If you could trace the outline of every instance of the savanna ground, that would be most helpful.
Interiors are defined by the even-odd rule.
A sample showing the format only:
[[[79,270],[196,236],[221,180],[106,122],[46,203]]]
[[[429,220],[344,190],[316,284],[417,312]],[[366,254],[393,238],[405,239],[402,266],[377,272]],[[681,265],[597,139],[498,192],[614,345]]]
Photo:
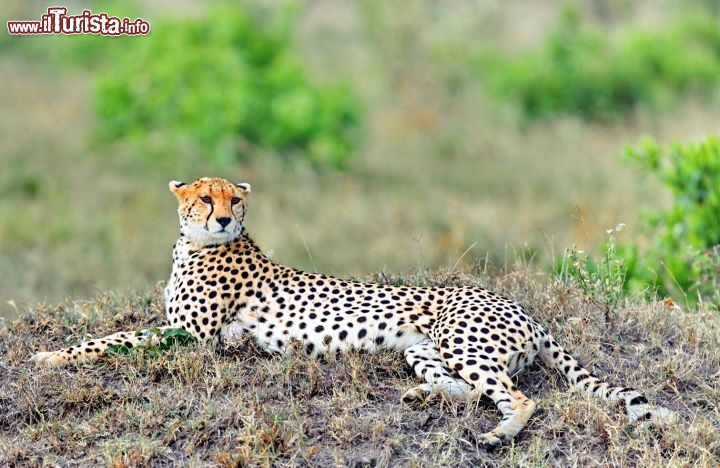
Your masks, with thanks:
[[[426,408],[412,409],[400,404],[401,393],[416,382],[400,353],[352,354],[320,361],[300,357],[268,357],[248,343],[222,349],[196,345],[177,348],[159,357],[119,356],[97,363],[68,368],[35,370],[26,361],[31,353],[76,342],[89,333],[97,336],[117,330],[159,325],[163,314],[159,287],[139,295],[103,295],[93,300],[41,306],[3,330],[0,348],[0,464],[4,466],[78,466],[97,465],[126,466],[515,466],[716,466],[720,461],[720,351],[720,328],[703,313],[685,313],[662,302],[626,303],[606,316],[604,307],[568,286],[551,282],[520,265],[491,275],[477,270],[470,275],[448,272],[424,273],[401,278],[378,275],[370,280],[419,285],[486,285],[519,300],[592,370],[612,382],[641,388],[651,400],[679,412],[678,424],[660,429],[629,423],[620,406],[606,404],[571,391],[559,375],[536,365],[518,379],[520,389],[538,402],[538,410],[516,440],[490,454],[478,446],[476,436],[494,427],[501,415],[485,400],[455,405],[435,399]]]
[[[169,273],[169,253],[177,233],[174,199],[166,190],[168,180],[218,175],[254,185],[247,226],[262,247],[280,261],[305,269],[345,276],[453,265],[462,255],[463,263],[487,256],[502,266],[520,252],[544,265],[574,243],[589,251],[612,225],[626,222],[625,236],[637,238],[639,211],[659,205],[667,196],[651,181],[620,162],[622,145],[636,143],[643,134],[662,142],[698,138],[718,129],[720,117],[712,105],[688,98],[680,106],[652,113],[639,109],[633,117],[603,124],[565,116],[521,128],[515,123],[514,110],[486,97],[467,61],[476,43],[501,50],[516,51],[536,44],[556,22],[562,2],[519,2],[506,8],[456,1],[452,8],[419,1],[401,7],[388,2],[363,3],[324,1],[307,3],[300,11],[295,28],[296,46],[315,82],[345,79],[359,95],[364,108],[363,139],[347,171],[316,172],[300,163],[288,165],[266,157],[220,167],[190,148],[171,154],[144,154],[127,144],[96,141],[92,96],[96,69],[76,66],[60,50],[47,49],[50,40],[77,40],[73,37],[4,37],[0,57],[0,164],[0,316],[8,316],[38,301],[91,296],[104,291],[130,291],[164,279]],[[164,17],[199,14],[206,8],[199,1],[139,3],[130,10],[151,22]],[[613,28],[668,19],[674,13],[641,3]],[[45,3],[16,1],[1,12],[2,20],[39,17]]]
[[[606,307],[542,270],[571,243],[590,250],[610,225],[628,223],[624,236],[636,238],[640,210],[662,205],[665,192],[618,161],[622,146],[647,134],[662,142],[693,139],[717,130],[720,116],[712,104],[689,98],[677,107],[651,112],[641,109],[622,121],[588,123],[573,117],[561,117],[524,127],[515,124],[514,110],[487,99],[454,53],[480,44],[511,52],[536,44],[553,25],[562,2],[520,1],[499,9],[493,2],[393,3],[317,1],[305,4],[296,20],[296,45],[315,81],[349,80],[365,107],[363,143],[344,172],[317,172],[301,163],[287,165],[270,158],[220,166],[191,151],[151,158],[124,144],[97,143],[93,137],[92,87],[96,70],[75,66],[42,46],[18,47],[21,37],[0,40],[0,296],[0,465],[251,465],[452,466],[505,465],[717,466],[720,462],[720,339],[717,312],[683,310],[634,297],[606,313]],[[178,232],[174,201],[166,186],[169,179],[188,179],[215,174],[254,185],[247,221],[249,231],[274,259],[306,270],[412,284],[482,284],[520,301],[592,370],[616,383],[642,388],[650,399],[681,414],[679,425],[657,431],[628,423],[621,409],[580,397],[554,373],[535,366],[519,379],[520,388],[538,402],[538,411],[514,443],[491,454],[477,448],[474,437],[496,425],[500,414],[485,401],[458,406],[436,401],[421,411],[402,407],[398,397],[416,381],[399,354],[354,355],[322,361],[264,356],[248,344],[225,350],[199,346],[181,348],[155,359],[127,356],[66,369],[34,369],[26,360],[36,351],[77,343],[85,336],[160,324],[163,314],[159,287],[147,289],[169,275],[171,246]],[[608,35],[634,24],[663,24],[683,2],[627,2],[626,15],[612,22]],[[205,10],[202,1],[138,3],[136,14],[151,22],[168,15],[185,16]],[[2,20],[36,19],[47,3],[12,1],[0,13]],[[600,2],[584,2],[581,7],[596,19]]]

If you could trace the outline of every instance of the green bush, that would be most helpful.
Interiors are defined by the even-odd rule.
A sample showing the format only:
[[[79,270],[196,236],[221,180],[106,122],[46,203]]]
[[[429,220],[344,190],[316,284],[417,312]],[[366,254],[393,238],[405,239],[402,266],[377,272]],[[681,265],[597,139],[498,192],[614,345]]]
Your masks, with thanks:
[[[244,159],[258,153],[274,153],[286,158],[303,156],[316,166],[340,167],[346,164],[354,146],[359,119],[359,106],[346,86],[315,87],[310,84],[299,59],[292,49],[289,28],[292,13],[288,8],[272,20],[262,24],[240,7],[216,7],[202,20],[180,20],[153,23],[151,35],[131,43],[134,49],[125,51],[121,62],[98,80],[96,98],[100,136],[109,139],[131,137],[137,140],[160,137],[171,148],[189,144],[218,161],[225,162],[233,158]]]
[[[574,248],[567,251],[553,266],[555,274],[563,281],[575,283],[590,296],[610,309],[616,305],[624,293],[645,293],[651,296],[672,297],[684,304],[693,306],[701,302],[717,309],[720,305],[720,139],[714,135],[701,141],[684,144],[673,144],[663,147],[650,139],[646,139],[636,146],[625,148],[624,157],[658,178],[670,191],[672,199],[669,209],[643,213],[642,220],[643,238],[635,242],[619,242],[617,236],[625,225],[620,225],[608,230],[609,239],[600,245],[601,258],[598,262],[589,255]]]
[[[689,302],[695,302],[699,295],[704,298],[714,298],[717,291],[707,272],[718,266],[718,262],[713,260],[718,255],[710,249],[720,244],[720,141],[715,135],[700,141],[684,144],[672,144],[663,148],[651,139],[646,139],[636,146],[625,149],[625,158],[641,165],[647,171],[655,175],[670,191],[673,201],[667,210],[645,213],[643,219],[649,236],[645,246],[626,246],[624,254],[630,260],[629,281],[628,288],[634,289],[647,284],[654,285],[660,293],[678,297],[687,294]]]
[[[565,14],[557,30],[550,35],[542,48],[510,58],[491,57],[480,61],[489,78],[487,82],[489,93],[498,99],[507,99],[518,103],[526,120],[534,120],[564,114],[572,114],[588,120],[613,118],[627,114],[638,106],[661,106],[678,97],[693,93],[714,95],[720,82],[720,29],[716,20],[710,14],[686,17],[661,30],[643,31],[636,30],[617,37],[584,25],[575,10],[569,9]]]

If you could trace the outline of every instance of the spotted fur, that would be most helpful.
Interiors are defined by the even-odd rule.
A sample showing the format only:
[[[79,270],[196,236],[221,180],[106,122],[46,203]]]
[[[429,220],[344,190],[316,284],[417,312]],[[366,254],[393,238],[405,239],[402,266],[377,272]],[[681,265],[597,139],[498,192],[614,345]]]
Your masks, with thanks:
[[[406,391],[402,400],[408,403],[423,401],[431,395],[440,394],[451,399],[465,399],[483,395],[492,399],[502,414],[500,425],[480,437],[489,446],[496,446],[516,435],[525,426],[535,409],[535,403],[518,390],[510,377],[530,365],[537,356],[549,367],[559,370],[571,384],[591,396],[623,401],[630,419],[671,419],[674,415],[665,408],[651,406],[643,395],[631,388],[611,386],[592,375],[559,345],[540,324],[526,314],[519,304],[483,288],[467,287],[413,287],[370,284],[303,272],[270,261],[244,231],[243,224],[250,184],[233,184],[219,178],[202,178],[191,184],[173,181],[169,188],[178,198],[181,235],[174,248],[172,272],[164,293],[168,327],[181,327],[202,341],[219,338],[229,341],[251,334],[267,351],[284,354],[297,350],[297,342],[310,357],[352,349],[374,351],[381,348],[401,350],[416,374],[426,382]],[[91,360],[102,356],[112,344],[136,345],[151,336],[148,331],[122,332],[57,351],[37,353],[33,358],[39,364],[58,365]]]

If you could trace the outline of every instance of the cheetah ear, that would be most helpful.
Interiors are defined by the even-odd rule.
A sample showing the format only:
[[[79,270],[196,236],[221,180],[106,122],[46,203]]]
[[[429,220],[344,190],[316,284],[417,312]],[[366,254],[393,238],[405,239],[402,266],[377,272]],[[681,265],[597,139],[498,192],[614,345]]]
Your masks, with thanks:
[[[169,187],[170,191],[174,193],[176,196],[180,196],[181,192],[182,192],[184,187],[186,187],[187,184],[185,182],[177,181],[174,180],[169,182]]]
[[[235,185],[242,190],[246,195],[250,193],[251,191],[251,185],[248,183],[240,183]]]

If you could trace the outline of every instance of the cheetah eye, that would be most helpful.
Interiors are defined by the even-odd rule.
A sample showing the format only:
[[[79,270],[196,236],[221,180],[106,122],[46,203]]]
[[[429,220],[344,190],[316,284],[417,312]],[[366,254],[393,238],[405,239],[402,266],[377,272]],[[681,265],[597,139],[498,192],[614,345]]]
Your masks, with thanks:
[[[202,202],[210,204],[212,202],[212,198],[209,196],[204,196],[200,198]]]
[[[231,198],[231,204],[234,205],[240,202],[240,198],[236,197],[232,197],[234,198]]]

